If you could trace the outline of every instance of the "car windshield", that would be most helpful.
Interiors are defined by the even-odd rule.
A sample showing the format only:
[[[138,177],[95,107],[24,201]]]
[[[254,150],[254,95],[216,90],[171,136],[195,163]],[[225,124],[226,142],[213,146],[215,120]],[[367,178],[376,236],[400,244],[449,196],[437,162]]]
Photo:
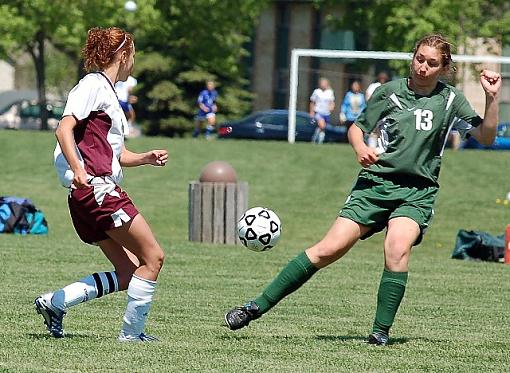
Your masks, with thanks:
[[[267,114],[262,116],[257,119],[260,122],[264,124],[279,125],[287,125],[288,120],[286,114]]]

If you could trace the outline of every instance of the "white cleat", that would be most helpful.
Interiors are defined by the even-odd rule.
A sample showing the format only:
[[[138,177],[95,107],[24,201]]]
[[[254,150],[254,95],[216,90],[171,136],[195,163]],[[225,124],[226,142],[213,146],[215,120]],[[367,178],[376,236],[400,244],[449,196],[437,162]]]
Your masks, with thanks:
[[[119,335],[118,340],[121,342],[156,342],[160,340],[156,337],[148,335],[144,335],[146,334],[142,333],[139,335],[126,335],[121,331]]]

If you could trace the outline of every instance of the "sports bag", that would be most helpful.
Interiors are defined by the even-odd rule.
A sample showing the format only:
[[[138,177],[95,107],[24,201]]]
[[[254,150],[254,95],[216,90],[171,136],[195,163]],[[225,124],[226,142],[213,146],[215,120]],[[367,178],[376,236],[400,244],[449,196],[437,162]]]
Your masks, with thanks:
[[[43,212],[36,208],[30,199],[8,196],[2,196],[0,199],[0,233],[29,234],[48,234],[48,225]]]
[[[500,262],[504,259],[505,240],[504,235],[494,236],[488,233],[480,231],[469,231],[461,229],[457,235],[455,246],[451,257],[455,259],[475,260]]]

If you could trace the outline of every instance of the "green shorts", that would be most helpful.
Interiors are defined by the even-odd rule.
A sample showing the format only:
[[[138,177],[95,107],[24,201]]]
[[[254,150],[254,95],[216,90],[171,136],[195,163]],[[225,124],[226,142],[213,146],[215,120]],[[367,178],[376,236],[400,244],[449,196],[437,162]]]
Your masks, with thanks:
[[[429,225],[434,213],[433,207],[438,190],[438,186],[427,183],[421,183],[403,179],[400,182],[398,177],[393,176],[390,178],[374,174],[363,170],[359,175],[355,184],[343,207],[338,215],[371,228],[369,232],[360,239],[365,239],[378,232],[382,231],[387,225],[390,219],[398,217],[407,217],[413,220],[419,225],[420,235],[414,245],[418,245],[421,241],[426,230]]]

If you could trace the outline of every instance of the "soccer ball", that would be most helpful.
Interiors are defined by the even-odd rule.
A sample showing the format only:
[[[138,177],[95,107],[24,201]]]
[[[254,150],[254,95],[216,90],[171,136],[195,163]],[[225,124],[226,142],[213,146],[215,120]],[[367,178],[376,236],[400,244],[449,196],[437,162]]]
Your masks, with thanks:
[[[246,211],[240,219],[238,223],[238,236],[243,245],[249,249],[257,252],[269,250],[278,242],[281,232],[281,223],[279,217],[270,209],[262,207],[255,207]]]

